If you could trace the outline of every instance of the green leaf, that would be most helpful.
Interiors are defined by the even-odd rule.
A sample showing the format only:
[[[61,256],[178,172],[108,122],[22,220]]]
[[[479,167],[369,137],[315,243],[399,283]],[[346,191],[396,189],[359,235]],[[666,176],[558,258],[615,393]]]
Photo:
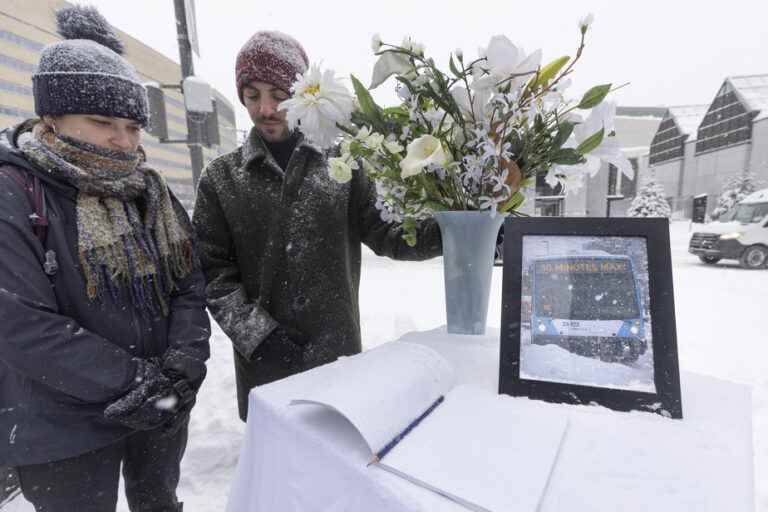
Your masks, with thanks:
[[[373,126],[374,131],[384,132],[384,121],[381,108],[377,105],[368,91],[362,83],[352,74],[351,78],[353,85],[360,107],[365,115],[369,118]]]
[[[432,200],[428,200],[423,203],[423,206],[430,209],[434,211],[441,211],[446,210],[446,206],[443,204]]]
[[[592,151],[600,145],[603,140],[604,136],[604,128],[601,128],[600,130],[583,141],[575,150],[582,155],[586,154]]]
[[[568,56],[563,56],[557,59],[556,59],[545,66],[539,71],[538,75],[533,80],[531,84],[531,88],[544,85],[550,81],[563,67],[571,58]]]
[[[516,191],[510,198],[507,202],[502,205],[499,209],[500,212],[507,212],[511,210],[515,210],[525,202],[525,197],[520,191]]]
[[[611,88],[611,84],[604,84],[602,85],[594,86],[585,93],[580,102],[577,108],[582,109],[590,109],[596,106],[602,102],[610,91]]]
[[[564,122],[559,125],[558,130],[555,136],[552,141],[552,145],[553,149],[560,149],[565,142],[569,139],[573,131],[575,123]]]
[[[583,156],[576,149],[570,148],[564,148],[559,150],[554,153],[551,159],[552,163],[562,165],[575,165],[581,163],[583,160]]]
[[[451,71],[456,77],[457,79],[461,79],[463,75],[462,74],[458,69],[455,64],[453,57],[453,55],[451,55],[449,61],[449,67]]]

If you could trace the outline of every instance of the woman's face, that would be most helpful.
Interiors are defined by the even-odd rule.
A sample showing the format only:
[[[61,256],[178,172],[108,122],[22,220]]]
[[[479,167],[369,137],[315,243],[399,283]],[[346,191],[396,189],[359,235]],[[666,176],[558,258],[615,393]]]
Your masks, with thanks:
[[[44,117],[44,122],[54,128],[56,133],[105,148],[125,152],[132,152],[137,150],[141,136],[141,126],[138,122],[129,119],[91,114],[69,114],[52,118]]]

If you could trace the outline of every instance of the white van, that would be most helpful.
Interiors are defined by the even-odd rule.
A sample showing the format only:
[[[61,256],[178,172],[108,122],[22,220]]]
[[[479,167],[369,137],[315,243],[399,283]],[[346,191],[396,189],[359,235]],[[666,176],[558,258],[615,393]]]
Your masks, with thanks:
[[[692,234],[689,246],[689,252],[698,256],[703,263],[714,264],[723,259],[738,260],[743,268],[751,269],[768,268],[768,188],[753,193],[746,197],[716,221],[708,223]]]

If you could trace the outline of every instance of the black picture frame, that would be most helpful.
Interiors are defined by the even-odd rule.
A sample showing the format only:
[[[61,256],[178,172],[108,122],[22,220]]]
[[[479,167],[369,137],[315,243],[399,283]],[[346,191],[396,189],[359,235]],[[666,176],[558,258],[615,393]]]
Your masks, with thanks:
[[[501,394],[569,404],[596,404],[620,411],[641,410],[681,420],[682,414],[668,220],[664,218],[616,218],[508,217],[505,222],[499,388]],[[640,302],[636,310],[642,317],[634,322],[634,333],[642,331],[648,352],[642,352],[633,363],[631,357],[642,350],[642,343],[628,333],[622,322],[621,332],[587,338],[582,333],[573,334],[570,324],[579,325],[579,321],[558,320],[559,325],[541,315],[574,315],[578,296],[573,290],[587,285],[568,284],[568,306],[558,310],[555,285],[545,283],[545,279],[555,282],[559,279],[572,283],[603,280],[626,283],[615,290],[635,287],[638,298],[642,287],[648,303]],[[633,364],[640,367],[648,379],[648,389],[582,382],[567,375],[565,379],[529,374],[527,368],[520,369],[528,360],[535,361],[539,368],[552,368],[553,354],[567,358],[574,355],[591,359],[561,359],[570,363],[565,368],[577,368],[572,375],[583,375],[580,364],[588,364],[592,375],[600,376],[601,368],[611,369],[610,364],[623,364],[616,371],[634,371]],[[607,261],[618,262],[612,268],[627,268],[622,259],[630,261],[631,280],[598,274],[575,277],[580,270],[587,274]],[[567,253],[536,255],[531,248],[567,247],[570,243],[581,248]],[[631,254],[621,257],[622,251],[616,248],[610,256],[599,255],[607,250],[593,251],[585,249],[594,245],[602,249],[617,243]],[[592,318],[619,314],[606,302],[605,312],[595,313],[594,307],[581,315]],[[584,333],[608,322],[602,320],[588,320]],[[527,270],[523,268],[524,244],[527,248]],[[648,281],[641,281],[644,265]],[[527,329],[528,337],[521,346],[521,339]],[[642,261],[642,245],[647,258]],[[647,369],[652,360],[652,373]]]

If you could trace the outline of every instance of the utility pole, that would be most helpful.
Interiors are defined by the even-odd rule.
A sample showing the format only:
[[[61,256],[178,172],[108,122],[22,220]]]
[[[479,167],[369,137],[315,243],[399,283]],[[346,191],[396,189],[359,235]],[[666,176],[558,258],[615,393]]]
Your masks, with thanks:
[[[182,80],[190,76],[194,75],[194,67],[192,55],[192,50],[187,23],[185,0],[174,0],[178,43],[181,67]],[[189,111],[185,110],[187,126],[190,156],[193,178],[193,188],[196,193],[196,189],[203,167],[203,154],[201,144],[200,124],[193,119]]]

